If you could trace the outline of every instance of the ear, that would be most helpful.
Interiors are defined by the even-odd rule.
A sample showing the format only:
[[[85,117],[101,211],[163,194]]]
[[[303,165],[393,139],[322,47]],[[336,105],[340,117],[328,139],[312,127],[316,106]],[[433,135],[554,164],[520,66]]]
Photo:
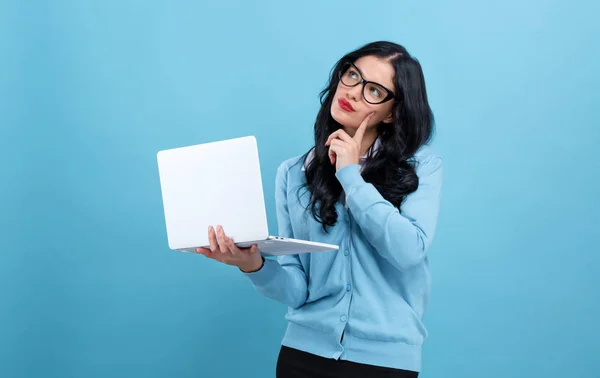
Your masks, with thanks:
[[[391,123],[393,119],[393,115],[391,111],[386,118],[385,118],[381,121],[384,123]]]

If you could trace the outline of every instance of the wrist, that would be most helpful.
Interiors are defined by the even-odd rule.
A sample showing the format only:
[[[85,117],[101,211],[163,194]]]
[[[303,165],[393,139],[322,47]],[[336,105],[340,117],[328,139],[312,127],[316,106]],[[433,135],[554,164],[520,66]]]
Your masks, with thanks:
[[[349,164],[339,169],[335,174],[336,177],[341,184],[346,190],[348,186],[353,186],[359,184],[363,179],[361,173],[361,166],[358,164]]]
[[[254,262],[250,265],[243,265],[237,267],[244,273],[253,273],[258,271],[261,270],[264,265],[265,261],[264,257],[260,254],[260,258],[258,261]]]

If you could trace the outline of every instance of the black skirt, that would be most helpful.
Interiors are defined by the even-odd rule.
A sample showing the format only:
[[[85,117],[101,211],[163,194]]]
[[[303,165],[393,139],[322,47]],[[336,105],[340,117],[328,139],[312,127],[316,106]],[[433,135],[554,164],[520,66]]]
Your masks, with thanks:
[[[365,378],[414,378],[418,377],[418,372],[404,370],[358,363],[345,360],[339,360],[327,358],[284,346],[282,346],[277,360],[276,373],[276,378],[334,378],[338,377],[351,378],[358,377]]]

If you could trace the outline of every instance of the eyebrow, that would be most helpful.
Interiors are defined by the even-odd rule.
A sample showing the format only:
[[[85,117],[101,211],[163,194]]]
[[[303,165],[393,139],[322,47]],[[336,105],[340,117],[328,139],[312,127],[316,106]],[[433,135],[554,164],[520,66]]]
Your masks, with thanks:
[[[360,69],[355,63],[351,63],[353,67],[355,67],[356,68],[363,79],[363,80],[372,82],[385,87],[389,89],[390,87],[386,85],[384,85],[377,81],[366,80],[364,77],[364,75]],[[394,83],[393,85],[392,83],[392,87],[395,87]],[[394,91],[393,91],[394,93],[396,92]]]
[[[352,66],[357,69],[362,78],[364,79],[364,75],[360,69],[359,70],[358,66],[355,65],[357,64],[351,63]]]

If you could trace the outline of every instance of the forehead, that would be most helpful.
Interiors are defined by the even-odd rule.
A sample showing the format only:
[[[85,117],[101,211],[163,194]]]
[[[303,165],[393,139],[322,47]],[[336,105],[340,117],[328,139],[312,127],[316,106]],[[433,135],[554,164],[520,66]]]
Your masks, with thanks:
[[[368,81],[373,81],[392,89],[394,88],[394,80],[395,72],[393,66],[388,61],[372,56],[366,56],[358,59],[353,63],[361,72],[364,79]]]

